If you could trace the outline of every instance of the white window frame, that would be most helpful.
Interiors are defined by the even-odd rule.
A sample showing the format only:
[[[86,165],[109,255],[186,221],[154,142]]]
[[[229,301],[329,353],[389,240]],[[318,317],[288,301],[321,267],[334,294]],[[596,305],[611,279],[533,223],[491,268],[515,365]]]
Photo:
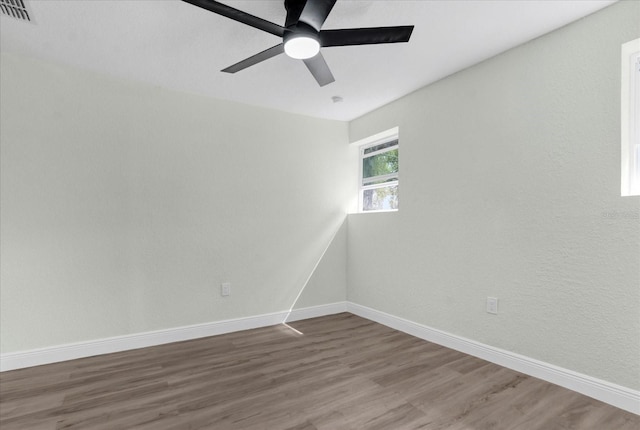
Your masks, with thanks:
[[[621,80],[621,187],[621,196],[640,196],[640,38],[622,45]]]
[[[364,191],[372,189],[381,188],[392,186],[399,186],[399,182],[400,172],[387,175],[382,175],[372,178],[368,178],[368,181],[377,181],[395,178],[395,181],[384,182],[382,183],[365,185],[363,177],[363,159],[379,154],[400,148],[399,139],[399,130],[397,126],[393,128],[353,143],[359,146],[359,154],[358,161],[359,165],[358,174],[358,213],[369,213],[392,212],[398,211],[399,209],[363,210]],[[365,155],[364,151],[370,147],[380,145],[394,140],[398,141],[396,145],[373,152]]]

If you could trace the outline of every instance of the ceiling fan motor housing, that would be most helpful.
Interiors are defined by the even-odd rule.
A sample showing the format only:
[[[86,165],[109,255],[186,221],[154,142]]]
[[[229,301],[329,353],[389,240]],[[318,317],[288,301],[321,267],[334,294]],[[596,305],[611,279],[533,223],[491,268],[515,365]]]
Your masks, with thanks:
[[[285,53],[290,57],[297,59],[305,59],[314,57],[319,52],[320,44],[318,30],[300,19],[307,2],[298,0],[285,0],[284,5],[287,12],[286,16],[283,40]]]
[[[283,39],[284,43],[294,37],[308,37],[313,38],[319,41],[319,32],[309,25],[299,20],[295,25],[285,28]]]

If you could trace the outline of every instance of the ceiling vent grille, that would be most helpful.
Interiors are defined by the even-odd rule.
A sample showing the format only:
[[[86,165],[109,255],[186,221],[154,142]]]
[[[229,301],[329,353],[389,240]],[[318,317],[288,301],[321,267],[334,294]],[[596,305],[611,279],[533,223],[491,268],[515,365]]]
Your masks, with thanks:
[[[29,9],[25,0],[0,0],[0,9],[3,15],[9,16],[24,21],[33,22],[33,16]]]

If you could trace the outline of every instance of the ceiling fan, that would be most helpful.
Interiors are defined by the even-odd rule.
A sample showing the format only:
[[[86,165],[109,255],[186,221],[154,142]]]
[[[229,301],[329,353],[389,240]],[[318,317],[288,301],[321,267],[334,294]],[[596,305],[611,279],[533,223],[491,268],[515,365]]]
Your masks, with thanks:
[[[186,2],[282,38],[283,42],[250,57],[222,70],[222,72],[235,73],[285,52],[290,57],[302,60],[321,87],[335,80],[324,58],[320,52],[320,47],[327,47],[374,44],[408,42],[414,27],[408,26],[320,30],[337,0],[284,0],[286,19],[284,27],[213,0],[182,0]]]

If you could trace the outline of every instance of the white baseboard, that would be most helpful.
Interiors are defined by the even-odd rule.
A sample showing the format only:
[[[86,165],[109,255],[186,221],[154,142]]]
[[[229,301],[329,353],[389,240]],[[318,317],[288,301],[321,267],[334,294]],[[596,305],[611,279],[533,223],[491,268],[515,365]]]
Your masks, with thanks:
[[[564,387],[636,414],[640,414],[640,391],[621,386],[511,352],[497,348],[397,317],[380,311],[350,302],[340,302],[330,304],[254,316],[114,337],[0,355],[0,372],[104,354],[217,335],[339,313],[348,312],[437,344],[469,354],[520,372]]]
[[[186,326],[148,332],[132,334],[69,344],[60,345],[32,350],[0,354],[0,372],[41,365],[128,350],[205,337],[262,327],[280,324],[286,321],[291,321],[322,316],[346,311],[346,302],[337,303],[247,317]]]
[[[354,314],[417,337],[443,346],[469,354],[502,366],[549,382],[569,389],[633,413],[640,415],[640,391],[621,386],[518,354],[497,348],[397,317],[377,310],[353,303],[347,301],[347,311]]]
[[[347,312],[347,301],[343,302],[340,302],[329,304],[297,309],[293,309],[287,316],[283,322],[291,322],[306,319],[314,318],[329,315],[345,312]]]

